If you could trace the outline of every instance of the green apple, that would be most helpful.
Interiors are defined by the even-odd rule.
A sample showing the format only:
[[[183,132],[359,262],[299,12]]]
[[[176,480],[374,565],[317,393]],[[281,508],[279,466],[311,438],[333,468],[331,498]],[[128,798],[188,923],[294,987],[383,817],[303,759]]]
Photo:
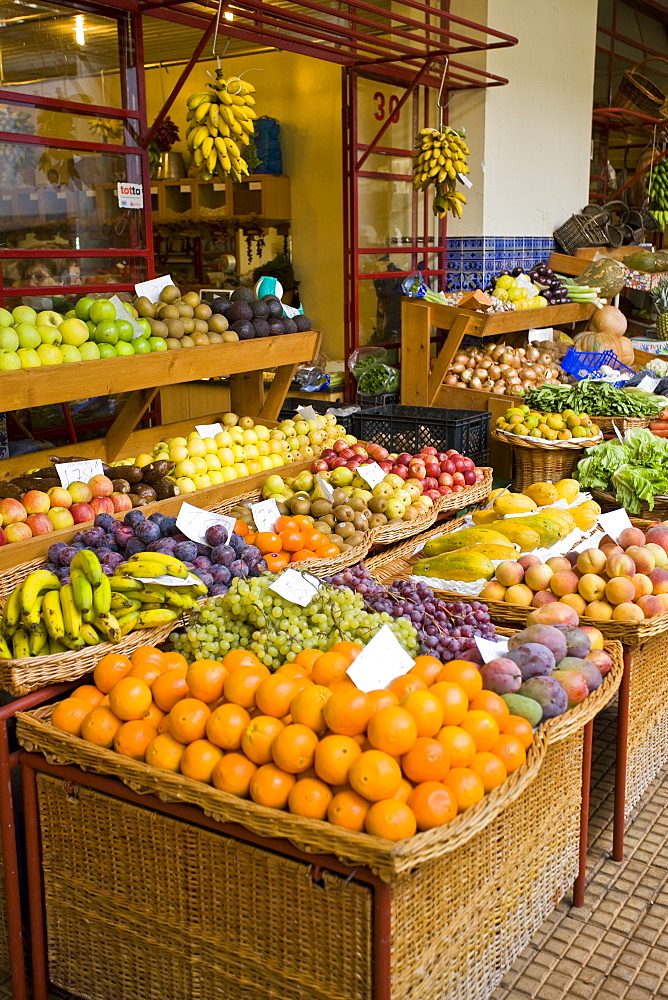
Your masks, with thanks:
[[[98,324],[105,320],[114,320],[116,317],[116,307],[107,299],[100,299],[92,302],[89,311],[89,317],[94,323]]]
[[[12,311],[12,315],[14,322],[14,324],[27,323],[34,325],[37,315],[35,310],[28,306],[17,306]]]
[[[59,347],[45,343],[43,343],[35,350],[40,360],[42,365],[57,365],[63,363],[63,357]]]
[[[114,351],[117,356],[129,356],[135,354],[133,344],[124,342],[125,341],[119,341],[115,346]]]
[[[76,318],[71,318],[65,320],[60,326],[63,344],[75,347],[78,347],[89,339],[89,332],[88,328],[84,322]]]
[[[115,358],[117,354],[114,346],[110,344],[100,344],[98,350],[99,348],[99,357],[103,359],[108,358]]]
[[[76,316],[75,311],[71,309],[64,314],[64,320],[66,320],[77,317]]]
[[[132,340],[132,346],[135,354],[144,354],[151,353],[151,347],[148,340],[144,337],[140,337]]]
[[[167,351],[167,344],[165,338],[159,337],[149,337],[148,342],[152,352],[160,352]]]
[[[88,327],[90,335],[89,340],[95,341],[96,324],[95,324],[90,320],[86,320],[86,326]]]
[[[3,308],[0,308],[0,328],[5,328],[13,325],[14,321],[12,314],[7,310]]]
[[[17,355],[19,358],[21,368],[26,369],[40,367],[42,363],[39,356],[35,350],[26,348],[17,350]]]
[[[15,327],[15,331],[18,337],[21,348],[30,349],[34,349],[42,342],[39,334],[35,326],[28,322],[21,322]]]
[[[129,342],[133,339],[134,333],[134,329],[131,322],[123,319],[117,319],[115,323],[119,339],[125,342]]]
[[[60,344],[62,341],[62,336],[59,330],[55,327],[47,325],[37,325],[37,331],[43,344]]]
[[[14,329],[0,328],[0,350],[12,352],[16,351],[20,345],[19,342],[19,338]]]
[[[143,329],[147,337],[149,337],[152,335],[152,331],[147,319],[141,318],[137,320],[138,325]]]
[[[119,339],[119,335],[116,322],[112,320],[103,320],[97,324],[95,332],[95,340],[98,344],[105,343],[115,345]]]
[[[82,360],[78,347],[67,343],[65,343],[60,346],[60,350],[63,356],[64,361],[68,363],[79,362]]]
[[[80,354],[83,361],[98,360],[101,356],[100,349],[96,343],[89,341],[82,345],[79,349]]]
[[[53,326],[58,328],[65,318],[59,313],[53,310],[43,310],[37,314],[35,325],[38,327],[41,326]]]
[[[74,314],[75,312],[76,317],[84,321],[88,321],[91,307],[95,300],[89,297],[81,297],[75,305]]]
[[[21,361],[16,352],[2,352],[0,355],[0,370],[5,371],[21,369]]]

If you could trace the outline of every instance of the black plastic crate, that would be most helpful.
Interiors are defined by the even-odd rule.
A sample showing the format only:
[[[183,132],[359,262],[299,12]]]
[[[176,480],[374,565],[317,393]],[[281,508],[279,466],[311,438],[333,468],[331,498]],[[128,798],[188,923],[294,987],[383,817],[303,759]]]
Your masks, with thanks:
[[[337,410],[346,407],[346,404],[338,404],[323,400],[315,399],[308,399],[287,396],[282,407],[277,420],[290,419],[294,418],[299,407],[306,407],[310,405],[318,414],[325,415],[328,411],[332,410],[337,417],[338,423],[345,428],[347,433],[351,433],[350,429],[353,415],[349,415],[342,417],[338,416]]]
[[[361,440],[377,442],[394,453],[407,452],[413,454],[426,446],[436,447],[440,452],[452,448],[480,464],[489,460],[488,440],[490,412],[393,405],[361,410],[352,416],[352,433]]]

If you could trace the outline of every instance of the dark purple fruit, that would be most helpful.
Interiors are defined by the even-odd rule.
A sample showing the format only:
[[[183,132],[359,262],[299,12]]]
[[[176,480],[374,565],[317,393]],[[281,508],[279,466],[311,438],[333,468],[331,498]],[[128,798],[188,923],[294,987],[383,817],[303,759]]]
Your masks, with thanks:
[[[214,314],[226,315],[230,305],[230,299],[226,296],[222,296],[214,299],[211,303],[211,309]]]
[[[284,323],[282,320],[275,318],[271,318],[268,323],[270,336],[276,336],[285,334],[285,328]]]
[[[197,547],[195,543],[191,541],[186,541],[177,544],[174,550],[174,557],[185,562],[189,562],[194,563],[194,561],[197,557]]]
[[[282,322],[283,322],[284,330],[285,334],[292,334],[298,332],[297,326],[293,319],[289,317],[285,317]]]
[[[107,513],[102,513],[97,515],[94,521],[94,527],[100,527],[105,531],[111,530],[113,525],[118,522],[111,515]]]
[[[294,319],[295,324],[298,332],[309,332],[312,328],[311,320],[306,316],[301,315],[297,315]]]
[[[125,525],[133,527],[139,524],[145,520],[145,516],[141,510],[137,509],[133,509],[124,516],[123,522]]]
[[[161,537],[161,534],[159,525],[149,520],[146,520],[139,524],[138,524],[135,530],[136,536],[140,541],[147,545],[151,542],[155,541]]]
[[[255,330],[252,322],[245,319],[240,319],[231,324],[230,329],[237,333],[240,340],[253,339],[255,336]]]
[[[273,318],[279,318],[283,316],[283,307],[281,301],[275,296],[266,296],[261,300],[267,303],[269,310],[269,316]]]
[[[242,320],[253,320],[253,312],[249,304],[243,301],[235,301],[230,306],[226,315],[229,323],[232,324],[237,321]]]
[[[233,531],[230,535],[228,542],[228,544],[238,556],[242,556],[246,548],[246,544],[242,536]]]
[[[255,300],[255,295],[252,289],[244,285],[239,285],[232,293],[229,300],[233,303],[242,302],[249,303]]]
[[[249,304],[253,313],[254,318],[259,319],[267,319],[269,316],[269,306],[267,302],[262,300],[257,300],[250,303]]]
[[[269,323],[264,319],[254,319],[252,323],[255,331],[255,338],[262,338],[270,336],[270,332]]]
[[[237,554],[232,546],[225,544],[221,544],[211,549],[210,557],[212,564],[227,567],[229,567],[236,558]]]
[[[166,537],[171,537],[177,533],[176,518],[172,516],[166,515],[161,519],[160,526],[161,534]]]
[[[205,536],[207,545],[214,547],[221,546],[227,542],[228,528],[222,524],[215,524],[206,529]]]

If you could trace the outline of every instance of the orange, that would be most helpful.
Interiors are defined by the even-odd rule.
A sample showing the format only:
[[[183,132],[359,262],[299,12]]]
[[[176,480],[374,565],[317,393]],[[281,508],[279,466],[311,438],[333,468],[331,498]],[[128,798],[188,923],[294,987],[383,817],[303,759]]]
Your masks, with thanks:
[[[94,684],[103,694],[107,694],[116,682],[127,675],[134,665],[131,660],[121,654],[115,653],[108,653],[98,662],[94,670],[93,676]]]
[[[102,692],[98,688],[93,685],[81,685],[71,692],[70,697],[77,698],[87,702],[92,707],[96,707],[102,700],[104,696]]]
[[[152,703],[151,689],[143,680],[127,676],[120,680],[114,685],[109,693],[109,704],[111,709],[117,717],[123,721],[137,720],[142,718]]]
[[[273,573],[278,573],[290,563],[290,557],[288,553],[279,550],[274,552],[266,554],[264,557],[268,570]]]
[[[347,783],[351,764],[363,754],[360,746],[350,737],[342,735],[327,735],[317,745],[315,750],[314,761],[315,772],[320,779],[331,785],[342,785]]]
[[[254,545],[255,544],[262,554],[267,554],[281,549],[281,542],[279,537],[276,533],[269,531],[256,532]]]
[[[145,666],[149,664],[157,666],[163,671],[165,668],[164,657],[164,653],[156,647],[149,645],[143,645],[136,648],[130,656],[133,666]]]
[[[149,745],[158,735],[155,727],[142,719],[129,721],[120,726],[114,737],[114,749],[118,754],[142,761],[145,759],[145,754]]]
[[[364,733],[374,710],[373,702],[366,694],[355,687],[345,685],[336,690],[327,701],[323,710],[323,716],[328,728],[335,734],[353,736]]]
[[[435,738],[445,746],[449,754],[451,767],[469,767],[477,751],[474,741],[469,733],[457,726],[446,726],[441,729]]]
[[[491,752],[499,758],[503,763],[507,772],[512,773],[520,767],[526,762],[526,752],[521,742],[515,736],[508,734],[501,734],[491,748]]]
[[[395,707],[399,705],[399,700],[396,695],[390,691],[383,689],[379,689],[368,692],[369,697],[373,703],[374,707],[374,711],[387,707]]]
[[[188,695],[189,689],[180,669],[176,668],[163,673],[155,680],[151,688],[152,697],[158,708],[165,712],[170,712],[176,703]]]
[[[322,651],[318,649],[305,649],[297,653],[293,662],[298,665],[304,667],[307,673],[310,675],[315,661],[322,655]]]
[[[304,536],[298,528],[287,528],[281,531],[279,536],[281,543],[281,548],[285,551],[290,553],[299,551],[305,547],[305,541]]]
[[[230,674],[241,666],[249,666],[262,667],[261,662],[253,652],[245,649],[230,650],[223,658],[222,664]]]
[[[267,763],[256,770],[251,779],[249,791],[251,799],[258,804],[277,809],[284,809],[287,805],[290,792],[296,781],[294,774],[285,772],[273,763]]]
[[[204,737],[206,733],[207,722],[211,715],[211,711],[205,703],[197,699],[191,698],[186,698],[177,703],[169,713],[169,730],[172,736],[181,743],[188,744]]]
[[[225,698],[229,701],[250,710],[256,707],[256,693],[262,682],[270,676],[269,670],[262,664],[258,663],[257,665],[251,664],[238,666],[224,679],[223,691]]]
[[[213,769],[222,758],[223,754],[221,750],[205,739],[199,739],[185,747],[181,760],[181,772],[184,776],[207,783],[211,783]]]
[[[527,720],[519,716],[509,714],[508,716],[500,720],[499,724],[501,733],[516,736],[526,751],[533,743],[534,738],[532,726]]]
[[[142,720],[152,726],[157,730],[161,722],[166,716],[164,712],[158,708],[156,704],[153,701],[142,717]]]
[[[427,690],[427,685],[420,678],[414,675],[408,673],[394,678],[387,686],[388,690],[394,693],[400,701],[410,692],[420,690]]]
[[[350,662],[347,656],[331,651],[321,654],[315,662],[312,669],[311,678],[315,684],[323,685],[327,686],[332,680],[341,678],[347,671]]]
[[[273,529],[278,533],[279,533],[287,529],[297,529],[299,525],[295,518],[290,516],[281,515],[277,520]]]
[[[277,767],[284,771],[294,774],[300,773],[307,770],[313,766],[315,751],[318,741],[316,734],[306,726],[294,723],[287,726],[276,735],[271,747],[272,758]]]
[[[368,725],[367,733],[369,741],[373,747],[393,756],[400,756],[408,752],[417,738],[417,725],[414,718],[406,709],[399,707],[387,707],[379,710],[372,715]]]
[[[301,689],[295,679],[287,677],[276,672],[262,681],[255,694],[255,699],[257,707],[262,714],[272,716],[278,719],[282,718],[289,713],[291,704]]]
[[[480,710],[472,710],[467,713],[460,727],[470,734],[474,741],[477,751],[490,751],[499,736],[499,729],[497,721],[487,712]]]
[[[221,698],[223,691],[223,685],[228,673],[227,669],[220,662],[211,660],[196,660],[188,668],[185,679],[191,696],[209,704]]]
[[[469,700],[473,699],[482,689],[482,678],[479,669],[475,664],[468,661],[455,659],[444,664],[437,678],[437,682],[448,681],[457,684],[464,689]]]
[[[307,726],[318,734],[322,734],[327,727],[323,714],[323,710],[332,693],[329,688],[321,685],[310,685],[299,692],[290,704],[290,713],[294,722]]]
[[[340,549],[334,544],[330,542],[327,542],[318,548],[315,553],[317,558],[330,558],[335,557],[340,553]]]
[[[250,782],[258,766],[239,753],[230,753],[225,755],[214,766],[211,777],[212,783],[216,788],[238,797],[245,798],[249,797]]]
[[[332,793],[328,785],[316,778],[309,778],[299,779],[290,791],[288,798],[288,808],[291,813],[313,819],[326,820],[327,812],[333,797]]]
[[[365,819],[369,809],[369,802],[349,788],[340,791],[335,794],[328,808],[327,819],[332,824],[353,831],[360,832],[364,830]]]
[[[312,529],[314,522],[314,518],[308,515],[292,515],[292,519],[295,523],[300,529]]]
[[[450,767],[450,760],[448,752],[444,745],[437,740],[427,737],[418,737],[413,746],[401,759],[401,768],[406,778],[415,783],[427,781],[442,781]]]
[[[507,771],[501,759],[491,752],[479,752],[474,757],[470,765],[470,769],[474,771],[481,779],[486,793],[505,782],[507,776]]]
[[[509,715],[509,710],[504,700],[496,693],[486,690],[482,690],[470,703],[469,709],[474,710],[482,710],[493,716],[496,720],[500,727],[502,719]]]
[[[441,826],[457,817],[458,808],[456,798],[450,789],[439,781],[426,781],[419,784],[412,790],[407,803],[414,813],[418,829],[422,831]]]
[[[414,665],[409,672],[411,675],[419,677],[429,688],[435,681],[443,666],[442,662],[435,657],[428,655],[420,655],[414,659]]]
[[[298,664],[288,662],[280,666],[274,673],[281,675],[281,676],[299,680],[301,682],[303,679],[308,677],[308,673],[306,669]]]
[[[465,690],[459,685],[453,682],[439,681],[430,688],[430,693],[439,699],[444,709],[443,724],[450,726],[460,725],[469,710],[469,702]]]
[[[328,543],[327,537],[318,530],[311,530],[305,529],[303,533],[308,547],[311,551],[315,551],[323,545]]]
[[[165,671],[169,671],[180,667],[185,675],[188,665],[186,658],[180,653],[176,651],[163,652],[164,668]]]
[[[395,799],[375,802],[368,811],[365,821],[365,831],[371,835],[394,841],[406,839],[415,835],[417,828],[416,818],[409,806]]]
[[[450,790],[456,799],[458,811],[460,812],[474,805],[484,797],[485,791],[483,781],[477,773],[469,768],[452,768],[445,776],[444,783]]]
[[[428,691],[412,691],[401,700],[401,706],[412,715],[416,722],[419,737],[434,737],[442,727],[444,716],[444,708],[438,697]]]
[[[159,722],[157,727],[157,731],[159,735],[163,733],[169,733],[169,715],[162,712],[162,718]]]
[[[362,753],[352,764],[349,774],[349,782],[354,791],[371,801],[377,801],[390,798],[398,792],[402,779],[402,775],[399,765],[395,759],[387,753],[374,749]]]
[[[52,713],[51,720],[52,725],[57,729],[75,736],[80,736],[82,723],[86,717],[92,710],[91,703],[81,698],[71,696],[56,704]]]
[[[332,680],[328,686],[330,691],[333,693],[343,687],[353,688],[357,689],[357,687],[347,673],[339,678]]]
[[[402,802],[407,802],[410,795],[413,790],[413,784],[405,778],[403,778],[396,793],[392,797]]]
[[[133,666],[132,670],[126,676],[129,678],[135,678],[144,681],[150,688],[157,677],[163,673],[163,670],[155,664],[148,663],[143,665]]]
[[[272,761],[271,747],[275,738],[284,728],[284,724],[280,720],[270,716],[259,715],[252,719],[241,734],[241,748],[248,758],[256,764],[261,765]]]
[[[206,736],[211,743],[225,751],[237,750],[241,747],[242,734],[251,722],[250,716],[246,709],[231,703],[221,705],[212,712],[206,722]]]
[[[316,553],[314,551],[307,548],[303,548],[291,554],[291,562],[295,562],[314,559],[316,557]]]
[[[111,748],[116,733],[123,723],[114,714],[111,709],[100,705],[92,709],[84,718],[81,725],[81,738],[97,746],[107,749]]]
[[[340,640],[331,647],[330,652],[335,652],[343,656],[347,656],[351,664],[362,651],[364,647],[358,643],[345,640]]]
[[[250,530],[246,523],[236,518],[235,524],[233,528],[233,532],[243,537],[247,536],[249,534]]]
[[[180,765],[185,746],[176,740],[168,732],[157,735],[146,748],[145,759],[147,764],[158,768],[176,772],[180,771]]]

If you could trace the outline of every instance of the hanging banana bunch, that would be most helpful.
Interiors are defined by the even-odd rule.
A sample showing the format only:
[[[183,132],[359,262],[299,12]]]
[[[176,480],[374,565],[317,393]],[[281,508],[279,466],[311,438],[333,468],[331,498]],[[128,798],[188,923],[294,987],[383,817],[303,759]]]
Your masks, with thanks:
[[[255,99],[251,96],[255,91],[254,86],[237,77],[223,78],[222,71],[218,70],[216,74],[216,82],[209,85],[211,90],[191,95],[187,100],[187,121],[186,143],[193,156],[193,161],[201,178],[208,181],[216,174],[222,179],[230,175],[236,182],[249,173],[248,165],[242,154],[242,149],[249,145],[254,129],[253,121],[258,117],[254,109]]]
[[[653,168],[649,192],[649,209],[664,230],[668,224],[668,159],[662,158]]]
[[[465,140],[454,130],[446,126],[441,131],[431,128],[422,129],[416,138],[416,153],[413,160],[413,185],[416,190],[426,190],[432,183],[436,189],[433,205],[434,213],[443,219],[449,210],[456,218],[463,218],[463,207],[467,201],[466,196],[456,189],[458,178],[469,173],[467,161],[469,150]]]

